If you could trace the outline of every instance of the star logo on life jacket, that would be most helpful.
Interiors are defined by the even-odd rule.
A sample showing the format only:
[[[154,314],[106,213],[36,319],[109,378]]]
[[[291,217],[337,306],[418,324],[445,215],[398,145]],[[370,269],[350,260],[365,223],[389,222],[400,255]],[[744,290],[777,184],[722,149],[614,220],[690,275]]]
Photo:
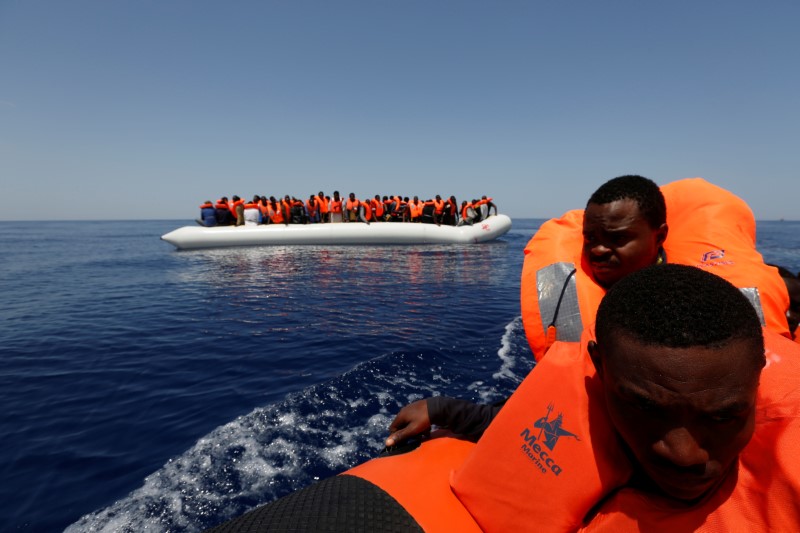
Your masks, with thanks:
[[[718,250],[712,250],[705,252],[702,256],[702,262],[707,262],[709,261],[723,258],[725,255],[725,250],[720,249]]]
[[[544,436],[544,443],[552,452],[560,437],[572,437],[579,441],[580,439],[578,436],[562,428],[563,418],[563,413],[559,413],[552,421],[549,418],[554,406],[552,402],[548,405],[547,414],[543,417],[535,421],[534,427],[540,429],[539,438],[536,440],[541,440]]]

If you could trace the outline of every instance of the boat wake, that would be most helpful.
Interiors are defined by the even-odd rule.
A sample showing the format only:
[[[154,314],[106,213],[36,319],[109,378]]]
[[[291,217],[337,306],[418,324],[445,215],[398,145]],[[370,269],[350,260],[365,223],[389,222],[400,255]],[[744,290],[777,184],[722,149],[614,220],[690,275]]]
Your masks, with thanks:
[[[416,399],[437,394],[455,395],[464,390],[465,377],[436,351],[417,354],[388,354],[360,364],[337,378],[290,395],[281,402],[257,409],[213,430],[182,455],[170,460],[159,470],[147,477],[140,488],[108,507],[84,516],[65,531],[72,532],[202,531],[257,506],[372,458],[380,451],[391,420],[400,407]],[[466,388],[475,400],[494,401],[509,395],[532,366],[532,358],[526,343],[520,319],[516,318],[507,326],[484,379],[473,380]]]

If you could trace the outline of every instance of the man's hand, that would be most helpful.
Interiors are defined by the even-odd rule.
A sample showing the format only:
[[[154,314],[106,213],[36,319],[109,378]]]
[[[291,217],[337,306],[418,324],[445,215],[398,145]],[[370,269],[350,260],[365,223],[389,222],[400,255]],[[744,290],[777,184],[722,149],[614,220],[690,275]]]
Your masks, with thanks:
[[[430,432],[431,427],[426,400],[422,399],[414,402],[402,408],[392,422],[389,428],[390,434],[385,443],[386,447],[393,446],[406,440],[407,439],[421,434]]]

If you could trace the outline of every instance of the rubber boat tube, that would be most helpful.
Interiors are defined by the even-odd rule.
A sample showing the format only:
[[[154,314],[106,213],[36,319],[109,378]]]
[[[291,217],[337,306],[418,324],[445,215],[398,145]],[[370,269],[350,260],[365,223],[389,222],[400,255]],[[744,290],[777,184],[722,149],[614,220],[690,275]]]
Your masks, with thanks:
[[[341,474],[314,484],[213,528],[205,533],[254,533],[272,531],[360,531],[378,532],[480,533],[480,528],[467,510],[451,490],[449,481],[451,472],[460,466],[475,446],[472,442],[442,436],[425,442],[418,448],[403,454],[372,459]]]
[[[492,241],[508,232],[512,226],[511,219],[506,215],[501,214],[492,216],[471,226],[438,226],[434,224],[410,223],[374,222],[368,225],[360,222],[295,225],[226,226],[210,227],[184,226],[160,237],[181,250],[238,246],[275,245],[372,245],[399,244],[415,245],[428,244],[468,244]]]

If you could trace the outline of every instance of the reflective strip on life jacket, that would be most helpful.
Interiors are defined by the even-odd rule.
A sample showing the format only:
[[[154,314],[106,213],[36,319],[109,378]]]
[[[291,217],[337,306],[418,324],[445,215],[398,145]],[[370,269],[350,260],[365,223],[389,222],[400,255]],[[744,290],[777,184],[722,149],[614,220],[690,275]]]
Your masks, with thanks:
[[[765,319],[758,288],[756,287],[750,287],[746,288],[741,288],[740,291],[748,300],[751,304],[755,310],[761,323],[762,327],[766,325]]]
[[[556,334],[554,340],[573,342],[578,342],[584,329],[578,303],[575,275],[576,269],[572,263],[555,263],[540,269],[537,273],[537,290],[543,333],[547,336],[549,328],[554,327]]]

